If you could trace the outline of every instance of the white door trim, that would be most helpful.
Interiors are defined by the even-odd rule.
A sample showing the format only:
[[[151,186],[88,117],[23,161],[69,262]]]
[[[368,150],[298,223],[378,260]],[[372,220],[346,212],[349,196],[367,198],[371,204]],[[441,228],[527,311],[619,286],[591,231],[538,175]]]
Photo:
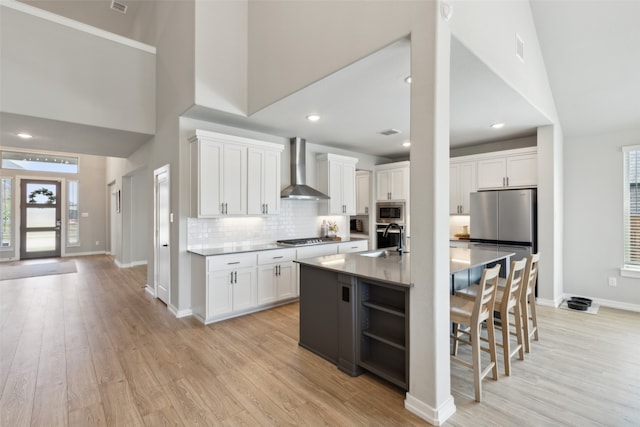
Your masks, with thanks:
[[[153,229],[154,253],[153,257],[154,263],[154,277],[152,293],[157,299],[158,295],[158,283],[159,269],[158,265],[159,251],[158,226],[159,228],[158,219],[158,176],[164,173],[167,175],[167,185],[170,190],[170,165],[168,164],[154,170],[153,179],[153,184],[154,188],[153,195],[154,196],[153,205],[154,212],[153,217],[154,225]],[[169,274],[169,279],[167,285],[168,295],[167,307],[171,307],[171,287],[170,272]]]

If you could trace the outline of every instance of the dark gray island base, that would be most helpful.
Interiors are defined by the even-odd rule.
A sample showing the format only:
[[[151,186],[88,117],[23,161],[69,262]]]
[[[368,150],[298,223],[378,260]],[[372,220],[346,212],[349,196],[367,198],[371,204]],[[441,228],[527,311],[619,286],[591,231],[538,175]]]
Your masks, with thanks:
[[[406,253],[401,257],[394,251],[377,250],[364,253],[342,254],[297,260],[300,265],[300,345],[337,365],[339,369],[353,376],[359,375],[364,369],[406,390],[409,384],[409,292],[411,287],[410,272],[411,254]],[[513,253],[494,250],[452,248],[449,253],[452,288],[458,275],[468,283],[471,272],[486,265],[503,260],[507,266]]]
[[[344,258],[352,258],[360,255],[353,254],[323,257],[300,261],[300,345],[337,365],[339,369],[352,376],[360,375],[364,369],[408,391],[409,341],[409,285],[396,284],[336,271],[309,264],[304,261],[317,261],[341,263]],[[393,255],[389,261],[397,264],[403,261]]]

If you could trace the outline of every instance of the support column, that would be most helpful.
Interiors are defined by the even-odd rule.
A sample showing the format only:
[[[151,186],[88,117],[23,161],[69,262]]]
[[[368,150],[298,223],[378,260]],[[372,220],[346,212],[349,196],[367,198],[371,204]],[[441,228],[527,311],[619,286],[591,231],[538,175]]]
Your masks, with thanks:
[[[412,82],[411,87],[411,249],[411,275],[413,286],[410,292],[410,386],[404,403],[407,409],[434,425],[440,425],[456,411],[450,389],[449,326],[449,243],[448,239],[449,213],[449,77],[450,31],[447,23],[442,20],[439,13],[440,2],[433,2],[424,25],[412,32],[411,37]]]

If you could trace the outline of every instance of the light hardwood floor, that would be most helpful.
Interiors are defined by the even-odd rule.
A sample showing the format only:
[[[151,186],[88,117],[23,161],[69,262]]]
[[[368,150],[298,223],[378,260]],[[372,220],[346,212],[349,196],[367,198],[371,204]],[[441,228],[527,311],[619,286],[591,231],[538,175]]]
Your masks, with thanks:
[[[179,425],[332,425],[426,425],[403,408],[404,393],[368,374],[353,379],[298,345],[298,304],[293,304],[204,327],[193,318],[176,319],[162,303],[145,293],[146,268],[117,269],[108,256],[76,257],[78,273],[4,281],[0,281],[0,426]],[[514,360],[512,377],[501,376],[499,381],[484,380],[483,403],[474,403],[472,372],[458,365],[452,365],[452,390],[458,410],[445,425],[457,426],[510,425],[640,425],[640,314],[601,308],[598,316],[539,307],[541,338],[524,361]]]

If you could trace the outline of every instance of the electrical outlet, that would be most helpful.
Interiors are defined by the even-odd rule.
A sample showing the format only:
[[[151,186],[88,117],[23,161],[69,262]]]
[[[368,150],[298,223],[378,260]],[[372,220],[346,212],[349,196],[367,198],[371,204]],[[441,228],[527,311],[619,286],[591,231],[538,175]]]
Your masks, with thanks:
[[[608,285],[613,287],[617,286],[617,282],[615,277],[609,277],[608,280]]]
[[[96,241],[95,244],[95,245],[99,245],[100,243],[100,241]]]

